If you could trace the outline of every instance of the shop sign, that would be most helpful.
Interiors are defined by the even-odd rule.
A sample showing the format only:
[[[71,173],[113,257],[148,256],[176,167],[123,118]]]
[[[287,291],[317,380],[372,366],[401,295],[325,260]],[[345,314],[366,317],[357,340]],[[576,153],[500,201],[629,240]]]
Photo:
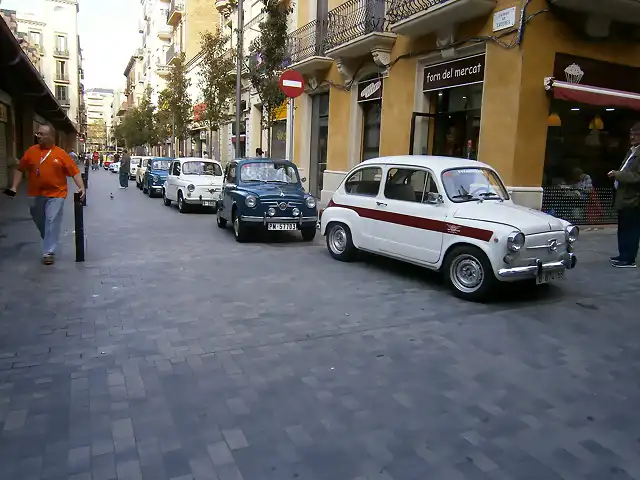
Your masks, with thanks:
[[[485,55],[481,54],[425,67],[424,72],[423,91],[430,91],[480,83],[484,81],[485,61]]]
[[[572,83],[578,83],[584,85],[636,93],[640,93],[640,68],[619,64],[600,61],[593,59],[558,53],[555,58],[553,77],[557,80]]]
[[[376,78],[369,80],[363,81],[358,84],[358,102],[366,102],[371,101],[378,100],[382,99],[382,87],[383,87],[381,78]]]
[[[206,140],[207,136],[207,134],[206,130],[200,130],[199,135],[200,140]]]
[[[517,7],[514,6],[494,13],[493,18],[493,33],[504,29],[510,28],[515,26],[516,21],[516,17]]]

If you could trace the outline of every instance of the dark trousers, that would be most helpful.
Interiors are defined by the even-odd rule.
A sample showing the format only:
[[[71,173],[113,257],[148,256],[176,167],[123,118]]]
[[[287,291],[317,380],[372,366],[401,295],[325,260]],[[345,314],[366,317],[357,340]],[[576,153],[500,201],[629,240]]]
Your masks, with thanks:
[[[119,172],[119,176],[120,186],[124,187],[128,187],[128,185],[129,173],[125,171],[120,170]]]
[[[627,208],[618,210],[618,233],[617,231],[619,257],[622,262],[635,262],[638,254],[640,239],[640,208]]]

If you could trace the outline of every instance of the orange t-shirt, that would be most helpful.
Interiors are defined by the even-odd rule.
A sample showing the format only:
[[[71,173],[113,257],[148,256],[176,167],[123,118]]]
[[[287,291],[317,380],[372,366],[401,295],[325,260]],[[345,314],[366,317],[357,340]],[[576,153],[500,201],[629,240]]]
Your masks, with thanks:
[[[61,148],[54,146],[50,149],[43,149],[38,145],[34,145],[25,152],[18,167],[19,171],[28,173],[28,190],[27,194],[30,196],[40,196],[54,198],[66,198],[68,192],[67,183],[67,177],[72,177],[80,173],[78,168],[70,156]]]

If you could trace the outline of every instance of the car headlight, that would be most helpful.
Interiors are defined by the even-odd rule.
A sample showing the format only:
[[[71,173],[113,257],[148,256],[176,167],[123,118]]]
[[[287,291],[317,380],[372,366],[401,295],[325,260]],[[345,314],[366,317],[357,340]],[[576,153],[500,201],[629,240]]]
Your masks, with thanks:
[[[257,203],[257,198],[254,196],[250,195],[246,197],[245,202],[246,206],[250,208],[254,208],[255,207]]]
[[[152,178],[154,183],[159,181],[159,176],[155,175]]]
[[[193,192],[195,190],[195,186],[192,184],[191,184],[187,186],[187,190],[190,192]]]
[[[517,252],[521,250],[525,243],[525,235],[521,232],[513,232],[508,236],[507,241],[507,248],[512,252]]]
[[[566,227],[565,232],[566,239],[569,244],[572,244],[576,242],[579,236],[579,228],[576,226],[570,225]]]
[[[268,215],[272,217],[275,216],[276,211],[274,207],[270,207],[268,210]]]
[[[314,197],[310,196],[306,198],[305,203],[306,201],[306,206],[311,209],[316,207],[316,201]]]

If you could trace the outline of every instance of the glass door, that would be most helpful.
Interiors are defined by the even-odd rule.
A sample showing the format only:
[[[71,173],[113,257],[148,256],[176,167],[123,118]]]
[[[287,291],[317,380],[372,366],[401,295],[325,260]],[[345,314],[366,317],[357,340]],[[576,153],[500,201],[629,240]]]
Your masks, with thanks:
[[[323,188],[323,173],[327,167],[327,152],[328,136],[329,114],[329,93],[323,93],[312,97],[312,115],[311,138],[311,157],[309,175],[309,191],[315,198],[320,198],[321,192]]]

